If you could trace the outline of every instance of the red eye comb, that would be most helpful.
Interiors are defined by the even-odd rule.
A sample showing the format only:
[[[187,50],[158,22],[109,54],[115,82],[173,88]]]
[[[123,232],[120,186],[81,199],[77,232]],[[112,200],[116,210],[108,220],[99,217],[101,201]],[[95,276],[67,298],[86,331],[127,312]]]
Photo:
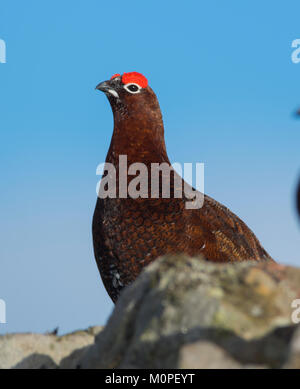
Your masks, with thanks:
[[[128,73],[124,73],[122,77],[122,82],[123,84],[134,83],[138,84],[140,87],[145,88],[147,87],[148,83],[148,82],[145,76],[144,77],[141,73],[135,72],[132,72]]]
[[[111,80],[115,78],[120,76],[120,74],[115,74],[109,79]]]

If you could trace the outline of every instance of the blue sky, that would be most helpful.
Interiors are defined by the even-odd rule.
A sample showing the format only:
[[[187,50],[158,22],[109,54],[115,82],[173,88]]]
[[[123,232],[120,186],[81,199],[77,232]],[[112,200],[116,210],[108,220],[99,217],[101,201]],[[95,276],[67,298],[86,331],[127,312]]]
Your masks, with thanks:
[[[0,38],[6,41],[8,62],[0,65],[0,166],[2,182],[0,197],[0,297],[7,302],[7,324],[0,324],[0,332],[51,330],[57,326],[64,332],[106,322],[113,306],[102,285],[93,256],[91,230],[91,221],[96,199],[96,166],[104,161],[112,133],[112,114],[105,96],[94,90],[97,83],[109,78],[112,74],[135,71],[145,74],[159,99],[165,123],[166,144],[171,162],[205,162],[205,192],[227,206],[248,224],[271,255],[281,263],[300,265],[300,231],[294,208],[294,191],[300,172],[300,121],[293,117],[294,110],[300,106],[300,65],[291,61],[292,41],[300,37],[299,21],[300,1],[279,2],[262,1],[153,1],[146,3],[135,1],[32,1],[4,1],[0,4]]]

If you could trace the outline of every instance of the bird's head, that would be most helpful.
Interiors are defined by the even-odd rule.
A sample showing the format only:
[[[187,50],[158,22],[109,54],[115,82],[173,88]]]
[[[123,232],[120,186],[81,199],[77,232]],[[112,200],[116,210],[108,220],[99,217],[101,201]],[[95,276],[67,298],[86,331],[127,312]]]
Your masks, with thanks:
[[[109,80],[99,83],[95,88],[105,93],[111,105],[113,112],[123,112],[134,113],[146,109],[155,110],[159,107],[156,96],[148,84],[147,78],[140,73],[133,72],[121,74],[114,74]]]
[[[121,74],[114,74],[108,81],[104,81],[97,85],[96,89],[105,93],[110,103],[114,117],[114,128],[113,137],[111,145],[114,149],[114,152],[130,155],[132,160],[145,159],[145,154],[152,155],[159,154],[158,159],[168,160],[165,147],[164,136],[164,129],[161,112],[158,101],[155,94],[148,84],[146,77],[139,73],[135,72]],[[136,154],[143,154],[142,158]]]

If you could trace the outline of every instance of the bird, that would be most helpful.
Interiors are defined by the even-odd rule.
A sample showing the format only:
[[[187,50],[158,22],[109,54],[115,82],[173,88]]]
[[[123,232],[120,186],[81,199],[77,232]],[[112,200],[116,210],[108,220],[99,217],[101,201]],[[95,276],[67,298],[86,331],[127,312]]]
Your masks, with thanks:
[[[189,209],[186,204],[190,197],[184,195],[180,198],[175,197],[176,189],[188,185],[172,168],[168,156],[164,136],[164,126],[161,111],[157,97],[149,85],[146,77],[137,71],[114,75],[108,80],[100,83],[95,88],[105,94],[110,104],[114,120],[113,132],[105,164],[114,167],[116,174],[105,170],[100,184],[105,182],[104,187],[108,188],[108,178],[115,178],[116,196],[98,196],[92,222],[92,228],[94,255],[102,280],[108,294],[115,304],[123,288],[132,283],[146,266],[162,255],[183,254],[191,256],[201,256],[207,261],[230,263],[248,260],[257,261],[274,261],[262,246],[254,234],[241,219],[223,205],[207,195],[196,191],[195,193],[203,196],[202,207]],[[136,196],[123,196],[120,187],[120,172],[124,167],[120,161],[120,156],[126,156],[127,167],[139,163],[151,170],[152,164],[164,164],[170,167],[171,173],[170,194],[169,198],[163,196],[161,180],[165,173],[159,172],[159,197],[151,197],[151,182],[150,175],[146,180],[150,186]],[[138,175],[128,171],[128,189]]]

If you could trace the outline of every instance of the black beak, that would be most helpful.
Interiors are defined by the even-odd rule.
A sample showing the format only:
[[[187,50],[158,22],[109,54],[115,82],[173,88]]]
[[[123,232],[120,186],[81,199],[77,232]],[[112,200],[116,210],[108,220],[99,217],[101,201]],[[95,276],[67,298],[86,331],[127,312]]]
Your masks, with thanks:
[[[109,89],[114,89],[111,86],[109,81],[105,81],[100,83],[95,87],[97,88],[94,88],[103,92],[105,92]]]
[[[114,99],[120,100],[119,99],[119,95],[117,89],[118,89],[116,83],[110,80],[99,83],[96,87],[96,90],[99,90],[105,93],[109,100]]]

